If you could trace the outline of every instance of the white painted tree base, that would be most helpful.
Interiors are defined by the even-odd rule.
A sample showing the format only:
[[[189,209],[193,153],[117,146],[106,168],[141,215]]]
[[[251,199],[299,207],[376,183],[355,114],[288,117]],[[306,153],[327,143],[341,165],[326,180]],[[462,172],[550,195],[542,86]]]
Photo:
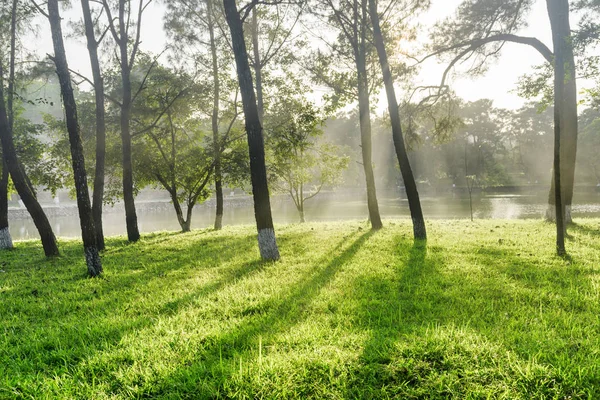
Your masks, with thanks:
[[[6,227],[0,230],[0,249],[11,249],[13,248],[13,244],[9,229],[10,228]]]
[[[270,260],[274,261],[279,260],[280,256],[276,242],[274,230],[270,228],[266,228],[258,231],[258,243],[261,256],[262,260]]]
[[[555,205],[551,205],[549,204],[546,210],[545,217],[546,220],[551,222],[556,220],[556,209]],[[572,220],[571,205],[567,205],[566,207],[565,205],[565,223],[572,223]]]

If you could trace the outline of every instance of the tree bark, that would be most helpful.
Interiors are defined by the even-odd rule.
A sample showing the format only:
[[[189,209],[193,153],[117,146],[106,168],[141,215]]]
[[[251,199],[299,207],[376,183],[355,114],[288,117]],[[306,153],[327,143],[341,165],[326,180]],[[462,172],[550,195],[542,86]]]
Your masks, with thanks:
[[[262,66],[260,54],[258,35],[259,35],[258,19],[257,18],[256,6],[251,10],[252,18],[252,22],[251,29],[253,48],[256,94],[258,112],[260,123],[262,124],[264,120],[264,105],[262,83]]]
[[[223,211],[223,193],[222,182],[221,159],[221,146],[219,136],[219,112],[220,82],[218,64],[217,49],[212,18],[213,14],[212,0],[206,0],[207,8],[207,23],[209,31],[210,43],[212,60],[213,80],[213,97],[212,126],[214,152],[215,174],[216,215],[214,225],[214,230],[220,230],[222,227]]]
[[[280,257],[276,241],[271,212],[265,161],[263,131],[253,86],[251,72],[244,38],[241,18],[237,8],[235,0],[223,0],[224,10],[231,34],[233,49],[235,57],[245,120],[246,130],[248,141],[255,214],[257,225],[259,250],[263,260],[276,260]]]
[[[81,0],[84,20],[88,51],[89,53],[94,83],[95,99],[96,127],[96,163],[92,207],[92,212],[96,234],[97,247],[99,251],[104,250],[105,246],[102,218],[102,212],[104,191],[106,140],[105,108],[104,87],[98,55],[98,43],[95,38],[94,27],[89,4],[89,0]]]
[[[557,255],[565,255],[565,210],[564,205],[567,199],[563,199],[565,191],[562,185],[563,173],[570,173],[570,169],[563,167],[563,161],[568,152],[563,148],[562,133],[574,127],[576,133],[577,125],[577,119],[573,122],[568,103],[571,99],[570,89],[575,86],[574,67],[569,21],[569,7],[568,0],[547,0],[548,12],[551,24],[554,52],[554,100],[555,104],[554,111],[554,175],[553,184],[557,235],[556,240]],[[565,181],[569,181],[570,175]]]
[[[9,249],[13,248],[12,238],[9,230],[8,211],[8,188],[9,174],[7,166],[2,158],[2,166],[1,164],[2,171],[0,179],[0,250]]]
[[[134,242],[138,241],[140,237],[137,220],[137,216],[135,204],[133,180],[132,148],[132,140],[130,132],[130,125],[132,102],[131,69],[133,61],[129,59],[128,48],[129,36],[127,30],[127,24],[125,16],[125,0],[119,0],[119,42],[121,69],[122,86],[123,94],[120,119],[122,147],[122,159],[123,175],[122,180],[127,232],[129,241]],[[141,29],[138,25],[137,29]]]
[[[2,173],[0,179],[0,249],[13,249],[13,244],[9,228],[8,213],[8,195],[9,173],[4,157],[0,154],[1,159]],[[14,109],[13,105],[14,93],[15,65],[16,37],[16,16],[17,0],[13,0],[11,11],[10,50],[9,80],[7,101],[8,105],[8,122],[11,132],[14,125]]]
[[[2,79],[4,69],[0,60],[0,139],[3,151],[3,156],[17,191],[31,216],[38,230],[46,257],[58,256],[59,252],[56,240],[50,224],[43,210],[32,191],[25,173],[20,164],[15,148],[13,140],[12,133],[8,120],[6,106],[4,99],[4,91]]]
[[[412,219],[414,238],[421,240],[427,240],[426,229],[417,188],[406,150],[401,127],[401,123],[392,75],[389,66],[384,42],[379,23],[379,17],[377,13],[377,5],[375,0],[369,0],[369,4],[371,19],[373,27],[374,40],[381,66],[388,103],[388,107],[391,121],[394,145],[405,187]]]
[[[568,0],[547,0],[547,4],[553,37],[555,59],[554,64],[556,70],[559,63],[558,58],[560,56],[562,71],[555,71],[555,86],[556,79],[560,79],[562,92],[560,97],[555,96],[555,105],[560,115],[560,166],[561,196],[565,209],[565,223],[572,222],[571,211],[574,187],[578,131],[577,108],[577,92],[575,72],[575,63],[573,51],[569,19]],[[553,175],[548,200],[549,205],[546,218],[553,221],[556,216],[556,197],[555,193],[556,177]],[[559,56],[556,52],[559,48],[561,52]]]
[[[88,272],[91,277],[99,276],[102,272],[102,266],[97,246],[96,233],[89,196],[85,163],[75,100],[65,52],[58,4],[58,0],[48,0],[48,13],[52,34],[55,55],[54,61],[59,79],[64,107],[67,129],[69,138],[76,193],[84,250]]]
[[[372,229],[377,230],[383,227],[380,215],[377,198],[372,159],[372,133],[370,115],[370,104],[366,63],[366,16],[363,16],[363,20],[360,24],[360,36],[354,46],[355,60],[357,71],[359,114],[359,118],[361,138],[361,152],[366,182],[368,211]],[[354,23],[359,24],[357,11],[356,12]]]

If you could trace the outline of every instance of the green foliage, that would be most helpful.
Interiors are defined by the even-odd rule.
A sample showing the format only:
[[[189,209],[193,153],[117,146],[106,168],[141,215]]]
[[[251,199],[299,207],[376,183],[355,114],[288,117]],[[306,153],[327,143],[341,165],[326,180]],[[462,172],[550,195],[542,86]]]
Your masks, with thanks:
[[[62,241],[62,257],[46,260],[37,242],[16,242],[16,250],[3,253],[0,277],[0,375],[0,398],[107,398],[118,399],[143,398],[393,398],[592,399],[600,396],[599,282],[599,220],[580,220],[570,231],[570,261],[554,256],[552,225],[537,221],[431,221],[427,246],[412,241],[410,223],[400,220],[387,222],[386,229],[372,233],[364,223],[354,222],[280,226],[277,230],[282,259],[276,263],[260,263],[253,227],[228,227],[221,231],[202,230],[186,234],[164,233],[145,235],[142,241],[130,245],[125,238],[109,238],[103,260],[105,279],[85,279],[78,241]]]
[[[323,122],[314,105],[294,98],[287,98],[279,101],[272,109],[277,111],[266,118],[267,146],[269,150],[269,170],[272,183],[276,189],[289,193],[302,216],[305,201],[317,195],[324,186],[334,186],[340,183],[342,172],[348,165],[349,157],[340,154],[341,147],[319,140],[323,133],[321,126]]]

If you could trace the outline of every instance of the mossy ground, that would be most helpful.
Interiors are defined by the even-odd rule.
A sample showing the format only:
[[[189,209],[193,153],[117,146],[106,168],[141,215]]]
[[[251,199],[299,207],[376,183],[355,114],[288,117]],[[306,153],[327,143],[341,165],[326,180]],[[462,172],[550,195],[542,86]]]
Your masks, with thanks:
[[[203,230],[185,234],[165,233],[145,235],[139,243],[129,244],[122,238],[109,238],[103,258],[105,273],[102,279],[87,279],[80,242],[62,241],[62,257],[47,261],[38,242],[17,242],[16,250],[0,253],[0,398],[80,398],[84,399],[133,398],[403,398],[478,398],[537,399],[600,398],[600,220],[580,220],[571,228],[568,243],[569,259],[554,256],[554,226],[538,221],[429,221],[429,242],[413,244],[409,220],[385,221],[385,229],[374,233],[362,222],[319,223],[276,227],[282,259],[276,263],[259,262],[254,227],[230,227],[218,232]]]

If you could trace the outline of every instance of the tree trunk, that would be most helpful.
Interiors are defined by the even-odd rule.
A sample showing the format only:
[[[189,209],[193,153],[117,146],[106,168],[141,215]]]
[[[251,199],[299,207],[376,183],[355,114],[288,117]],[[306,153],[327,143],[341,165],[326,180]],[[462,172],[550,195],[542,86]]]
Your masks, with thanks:
[[[560,41],[562,64],[564,79],[562,85],[562,94],[555,106],[560,114],[560,163],[561,196],[565,209],[565,223],[572,222],[571,211],[574,187],[578,131],[577,108],[577,92],[575,72],[575,65],[569,20],[568,1],[547,0],[547,4],[553,36],[555,60],[555,69],[557,65],[556,42]],[[555,191],[556,179],[553,175],[548,200],[549,205],[546,215],[547,220],[554,220],[556,216],[556,198]],[[555,79],[559,77],[555,70]]]
[[[9,228],[8,213],[8,194],[9,172],[4,158],[0,153],[2,169],[2,174],[0,180],[0,249],[13,249],[12,239]],[[13,130],[14,122],[14,109],[13,105],[14,93],[15,65],[16,37],[16,19],[17,0],[13,0],[11,11],[10,54],[9,77],[7,103],[8,103],[8,121],[11,132]]]
[[[557,254],[562,255],[566,254],[565,243],[565,212],[563,200],[564,191],[561,183],[564,172],[568,173],[563,166],[563,154],[561,134],[574,126],[577,129],[577,122],[576,117],[574,124],[570,120],[571,116],[566,106],[570,100],[569,87],[569,82],[573,81],[572,86],[574,86],[574,65],[571,61],[572,53],[569,20],[569,7],[568,0],[547,0],[548,12],[551,24],[554,53],[554,124],[554,199],[557,235],[556,242]],[[569,180],[568,176],[565,181]]]
[[[125,0],[120,0],[119,3],[119,42],[123,96],[121,108],[120,122],[121,128],[123,176],[122,180],[127,232],[129,241],[134,242],[138,241],[140,237],[137,220],[134,195],[132,153],[131,147],[132,139],[130,133],[130,125],[132,102],[131,67],[128,52],[128,46],[129,38],[127,30],[128,28],[125,16]]]
[[[96,163],[92,207],[92,212],[96,234],[97,247],[99,251],[104,250],[105,246],[102,218],[102,212],[104,189],[105,167],[106,139],[105,110],[104,87],[97,50],[98,44],[95,38],[94,27],[89,4],[89,0],[81,0],[88,48],[93,76],[95,95],[96,131]]]
[[[190,202],[187,207],[186,214],[186,220],[183,228],[183,232],[187,232],[191,231],[191,225],[192,215],[194,206],[195,205]],[[192,202],[195,203],[195,200]]]
[[[377,5],[375,0],[369,0],[370,13],[373,27],[374,39],[382,70],[383,78],[387,97],[392,129],[394,145],[405,187],[413,224],[414,239],[426,240],[426,229],[417,188],[406,150],[403,136],[401,128],[401,123],[395,91],[387,57],[385,46],[379,24],[379,18],[377,12]]]
[[[0,60],[0,139],[3,151],[3,156],[17,191],[31,216],[38,230],[46,257],[58,256],[59,252],[56,240],[50,224],[43,210],[32,191],[25,173],[21,167],[16,152],[10,127],[8,120],[4,98],[3,81],[2,83],[3,69],[2,63]]]
[[[368,86],[368,80],[366,64],[366,35],[365,28],[366,21],[362,21],[359,42],[355,45],[354,52],[357,71],[358,91],[359,116],[361,139],[361,149],[363,165],[366,181],[368,211],[372,229],[377,230],[383,227],[379,211],[372,160],[372,149],[370,111],[370,104]],[[355,22],[359,23],[357,19]]]
[[[214,152],[215,174],[216,213],[214,225],[214,230],[220,230],[222,227],[223,211],[223,194],[222,183],[221,160],[221,146],[219,136],[219,112],[220,82],[218,64],[217,49],[212,18],[213,16],[212,0],[206,0],[207,8],[207,23],[209,31],[212,61],[213,77],[213,100],[212,127]]]
[[[259,30],[257,17],[256,6],[252,10],[252,21],[251,30],[253,47],[254,65],[255,76],[256,94],[257,103],[259,119],[262,125],[264,118],[264,107],[262,83],[262,65],[261,61],[258,37],[259,32],[257,31]]]
[[[88,189],[84,157],[76,106],[64,46],[58,4],[58,0],[48,0],[48,12],[55,54],[54,61],[59,79],[64,108],[66,122],[69,138],[77,201],[85,255],[89,276],[94,277],[102,274],[102,266],[97,246],[95,229]]]
[[[2,172],[0,180],[0,250],[9,249],[13,248],[12,238],[9,230],[8,211],[8,188],[9,174],[7,166],[2,158]]]
[[[246,131],[248,140],[255,215],[257,224],[259,249],[263,260],[276,260],[280,257],[276,241],[271,212],[266,170],[262,127],[252,81],[252,77],[245,43],[241,18],[234,0],[223,0],[226,18],[231,31],[233,49],[235,57],[245,119]]]

